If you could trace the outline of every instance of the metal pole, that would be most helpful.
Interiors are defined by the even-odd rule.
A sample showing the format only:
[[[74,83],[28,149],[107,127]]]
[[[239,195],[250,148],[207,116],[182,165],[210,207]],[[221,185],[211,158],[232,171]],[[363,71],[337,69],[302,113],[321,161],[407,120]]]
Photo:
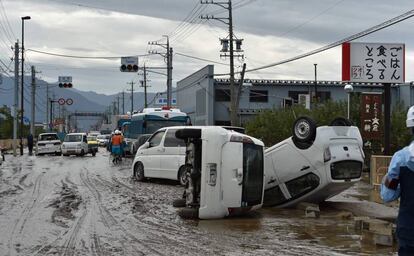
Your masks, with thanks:
[[[231,0],[228,1],[229,21],[229,33],[230,55],[230,82],[231,108],[230,106],[231,125],[235,126],[238,124],[237,119],[237,115],[236,98],[234,80],[234,57],[233,36],[233,31],[232,10],[232,4]]]
[[[35,92],[36,88],[35,75],[35,67],[31,65],[32,84],[31,82],[32,87],[31,96],[31,117],[30,128],[30,132],[34,137],[35,135]]]
[[[347,119],[350,119],[350,94],[348,91],[348,99],[347,114]]]
[[[46,107],[46,122],[49,132],[50,130],[49,114],[49,105],[48,103],[50,99],[49,98],[49,87],[47,83],[46,85],[46,104],[47,102]]]
[[[166,47],[167,53],[166,58],[167,56],[167,106],[170,107],[171,105],[170,91],[171,77],[171,50],[172,50],[169,45],[169,38],[167,35],[167,42]]]
[[[146,81],[147,83],[146,72],[146,67],[144,64],[144,108],[147,108],[147,88]]]
[[[20,110],[21,108],[20,125],[20,134],[19,132],[20,138],[20,155],[23,155],[23,127],[24,105],[24,20],[22,17],[22,42],[21,61],[21,105]]]
[[[133,115],[134,101],[133,97],[134,91],[134,83],[132,80],[131,85],[131,116]]]
[[[125,114],[125,99],[124,96],[125,98],[125,93],[126,92],[122,91],[122,114]]]
[[[384,124],[384,136],[385,134],[384,143],[384,155],[389,155],[390,153],[390,142],[391,122],[391,84],[389,83],[385,83],[384,86],[384,98],[385,96],[384,103],[384,119],[385,117]]]
[[[317,89],[317,64],[314,64],[314,74],[315,78],[314,85],[314,89],[315,93],[314,98],[314,103],[315,103],[314,105],[316,106],[318,100]]]
[[[14,72],[15,77],[14,98],[14,103],[13,108],[14,112],[13,121],[13,155],[17,157],[17,151],[16,153],[17,145],[17,130],[18,124],[17,126],[18,120],[18,93],[19,87],[18,83],[19,73],[19,45],[17,41],[15,44],[15,55],[14,59],[15,63],[15,68]]]
[[[53,105],[53,100],[51,99],[49,99],[50,103],[50,119],[49,130],[52,131],[53,125],[52,127],[53,113],[53,107],[52,103]]]

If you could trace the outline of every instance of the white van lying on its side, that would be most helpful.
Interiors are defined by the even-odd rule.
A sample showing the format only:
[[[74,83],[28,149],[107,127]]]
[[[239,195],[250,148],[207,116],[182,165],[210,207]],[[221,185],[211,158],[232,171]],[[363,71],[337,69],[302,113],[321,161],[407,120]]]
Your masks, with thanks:
[[[364,159],[364,154],[362,148],[362,139],[358,127],[352,126],[345,118],[337,118],[328,126],[317,127],[311,118],[302,117],[297,119],[293,127],[293,136],[265,150],[265,187],[264,206],[290,207],[301,202],[318,203],[338,194],[351,186],[361,178]]]
[[[264,185],[264,163],[263,150],[264,144],[258,139],[230,130],[215,126],[196,126],[192,127],[183,127],[176,132],[176,137],[186,141],[186,148],[185,165],[187,177],[187,182],[184,194],[184,199],[176,199],[172,205],[179,208],[179,215],[184,218],[214,219],[237,215],[258,209],[262,206]]]

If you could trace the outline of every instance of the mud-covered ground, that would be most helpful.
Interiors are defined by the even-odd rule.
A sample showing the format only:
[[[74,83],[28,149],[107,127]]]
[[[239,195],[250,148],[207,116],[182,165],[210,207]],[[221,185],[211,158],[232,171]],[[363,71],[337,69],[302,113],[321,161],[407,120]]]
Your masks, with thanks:
[[[106,151],[101,148],[96,157],[88,156],[83,157],[29,156],[18,157],[6,156],[6,161],[0,168],[0,255],[392,255],[396,249],[391,247],[378,247],[362,239],[361,232],[354,228],[355,224],[349,213],[338,210],[329,205],[322,207],[320,219],[305,218],[302,210],[288,209],[263,209],[246,217],[209,221],[192,221],[180,219],[172,205],[173,200],[180,197],[183,189],[174,182],[158,180],[142,183],[131,180],[130,159],[117,166],[113,166]]]

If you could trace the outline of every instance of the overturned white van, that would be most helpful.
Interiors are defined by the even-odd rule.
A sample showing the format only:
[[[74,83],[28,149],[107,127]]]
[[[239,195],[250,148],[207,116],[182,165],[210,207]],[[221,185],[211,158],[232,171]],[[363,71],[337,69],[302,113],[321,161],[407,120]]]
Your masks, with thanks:
[[[179,211],[179,215],[184,218],[214,219],[237,215],[257,209],[262,207],[264,187],[264,144],[258,139],[230,130],[214,126],[190,127],[181,128],[176,131],[176,137],[186,141],[186,157],[185,164],[187,176],[187,182],[183,198],[174,201],[174,207],[182,207]]]
[[[364,158],[361,135],[358,128],[352,125],[347,119],[337,118],[328,126],[317,127],[314,121],[307,117],[300,117],[295,122],[293,128],[293,136],[265,150],[265,187],[264,206],[289,207],[301,202],[319,203],[345,190],[361,179]]]

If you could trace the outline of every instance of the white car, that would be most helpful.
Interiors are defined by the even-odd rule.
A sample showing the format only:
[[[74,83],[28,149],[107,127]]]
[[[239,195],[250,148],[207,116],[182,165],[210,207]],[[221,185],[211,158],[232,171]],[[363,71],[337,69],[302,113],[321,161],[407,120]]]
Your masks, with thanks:
[[[337,118],[328,126],[317,127],[311,118],[299,117],[293,127],[293,136],[265,150],[265,171],[266,181],[264,201],[264,206],[289,207],[301,202],[319,203],[347,189],[361,179],[364,157],[361,135],[358,128],[352,125],[345,118]]]
[[[43,134],[39,134],[36,146],[37,150],[37,154],[38,156],[46,154],[50,154],[61,155],[62,151],[61,150],[61,142],[57,134],[58,133],[41,133]]]
[[[160,178],[165,179],[178,180],[181,185],[185,185],[186,179],[184,167],[185,159],[186,146],[184,141],[175,137],[176,127],[169,127],[165,128],[161,128],[156,132],[137,150],[132,167],[133,167],[133,174],[136,179],[141,181],[147,178]]]
[[[99,146],[103,146],[104,147],[108,145],[109,141],[110,135],[99,135],[98,134],[97,139]]]
[[[176,137],[186,140],[186,150],[185,169],[188,177],[183,199],[178,199],[173,202],[173,206],[180,207],[178,214],[184,218],[214,219],[240,215],[260,208],[263,202],[264,186],[264,144],[260,140],[234,131],[215,126],[188,126],[180,128],[176,133]]]
[[[86,133],[70,133],[65,136],[65,138],[61,148],[62,149],[62,153],[64,156],[75,155],[83,156],[89,152]]]

